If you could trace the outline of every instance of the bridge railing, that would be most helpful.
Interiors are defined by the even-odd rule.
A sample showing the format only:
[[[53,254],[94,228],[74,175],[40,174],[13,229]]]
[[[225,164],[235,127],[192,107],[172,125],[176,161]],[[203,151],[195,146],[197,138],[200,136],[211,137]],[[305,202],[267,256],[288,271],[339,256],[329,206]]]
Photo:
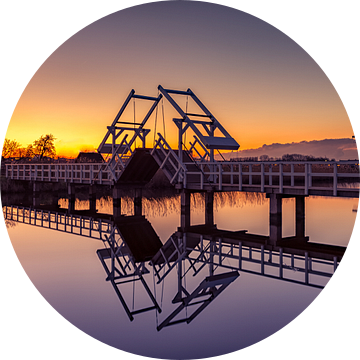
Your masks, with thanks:
[[[190,261],[190,265],[187,271],[193,270],[193,276],[200,272],[205,265],[210,264],[214,265],[214,270],[218,267],[245,272],[294,283],[301,284],[318,288],[323,288],[335,271],[339,264],[339,260],[336,256],[331,260],[310,257],[306,251],[304,256],[284,252],[282,248],[275,250],[268,250],[262,245],[258,248],[242,244],[242,242],[234,243],[227,243],[220,238],[216,239],[212,239],[208,236],[199,235],[200,241],[198,245],[194,248],[185,248],[189,254],[185,258]],[[184,234],[182,241],[186,242],[186,234]]]
[[[186,180],[185,176],[186,168],[180,160],[178,156],[175,152],[166,141],[164,137],[158,132],[158,139],[155,144],[151,152],[151,154],[155,159],[160,167],[167,175],[171,184],[173,184],[176,182],[182,182],[186,187]]]
[[[199,171],[186,171],[185,175],[188,183],[196,184],[199,189],[203,189],[210,180],[215,190],[236,190],[243,191],[245,188],[250,190],[253,188],[264,193],[266,188],[277,188],[281,194],[286,188],[299,189],[303,190],[305,195],[309,195],[309,190],[328,190],[332,191],[332,195],[336,196],[339,189],[347,188],[355,191],[359,191],[359,163],[356,159],[355,161],[329,161],[325,162],[321,161],[307,162],[234,162],[230,161],[222,162],[198,162]],[[191,163],[183,163],[186,167]]]
[[[103,219],[95,219],[91,217],[81,215],[69,214],[62,212],[50,211],[27,207],[12,205],[14,206],[3,206],[3,211],[4,219],[17,222],[50,229],[96,239],[104,241],[106,235],[110,236],[113,232],[114,227],[111,222]]]
[[[95,183],[102,184],[111,184],[114,178],[107,167],[107,163],[67,163],[65,164],[6,164],[6,177],[15,180],[40,181],[51,182],[67,182],[89,184]],[[112,169],[112,171],[118,178],[122,170],[120,164],[116,164]]]

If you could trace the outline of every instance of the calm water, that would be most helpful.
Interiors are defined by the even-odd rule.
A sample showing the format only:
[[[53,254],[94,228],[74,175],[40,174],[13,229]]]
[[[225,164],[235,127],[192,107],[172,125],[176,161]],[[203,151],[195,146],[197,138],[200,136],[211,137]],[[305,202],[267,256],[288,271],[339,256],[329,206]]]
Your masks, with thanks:
[[[161,283],[157,285],[151,266],[147,266],[150,272],[143,277],[163,311],[158,315],[154,310],[135,315],[134,321],[130,321],[110,282],[106,281],[106,274],[96,253],[98,249],[104,248],[102,241],[16,222],[8,222],[8,232],[19,259],[29,277],[39,291],[57,311],[78,328],[97,339],[116,348],[140,355],[161,358],[200,358],[214,356],[238,350],[253,344],[269,336],[290,322],[306,308],[319,293],[320,289],[292,283],[239,271],[239,276],[189,324],[181,323],[157,331],[157,326],[180,305],[171,303],[178,289],[177,266],[172,270]],[[347,246],[354,224],[358,199],[308,197],[306,201],[306,233],[311,242]],[[263,195],[244,193],[215,195],[215,223],[219,229],[235,231],[247,229],[250,234],[269,235],[269,201]],[[164,245],[180,224],[180,198],[176,194],[161,198],[156,196],[143,199],[143,212]],[[128,282],[121,290],[130,310],[149,306],[149,297],[140,282]],[[295,229],[295,199],[283,199],[283,236],[293,236]],[[210,273],[210,266],[206,265],[195,277],[190,270],[184,277],[182,285],[190,292],[197,288]],[[204,220],[204,202],[202,196],[193,196],[192,201],[191,225],[202,224]],[[102,213],[112,213],[112,200],[103,198],[97,201],[97,210]],[[132,198],[122,198],[122,213],[132,216]],[[88,209],[89,203],[85,200],[77,200],[76,209]],[[66,207],[67,199],[59,199],[59,205]],[[188,316],[192,310],[185,308],[182,316]],[[225,272],[217,268],[215,274]],[[227,265],[232,266],[230,260]]]

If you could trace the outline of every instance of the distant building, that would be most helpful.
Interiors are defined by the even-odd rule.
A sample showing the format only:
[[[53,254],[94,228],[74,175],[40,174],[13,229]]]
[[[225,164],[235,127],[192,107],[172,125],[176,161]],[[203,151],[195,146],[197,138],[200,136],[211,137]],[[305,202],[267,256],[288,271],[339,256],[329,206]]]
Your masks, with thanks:
[[[78,156],[75,160],[75,163],[98,163],[105,162],[101,154],[96,152],[80,152]]]

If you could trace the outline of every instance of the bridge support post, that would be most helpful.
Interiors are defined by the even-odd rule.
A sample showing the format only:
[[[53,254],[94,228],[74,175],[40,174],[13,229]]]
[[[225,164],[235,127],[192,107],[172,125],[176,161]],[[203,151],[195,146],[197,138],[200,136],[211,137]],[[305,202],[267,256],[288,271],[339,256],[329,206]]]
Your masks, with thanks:
[[[96,212],[96,185],[90,185],[89,188],[89,193],[90,211],[92,212]]]
[[[181,193],[181,225],[180,225],[183,230],[189,227],[190,227],[190,206],[191,194],[188,190],[183,189]]]
[[[269,237],[271,245],[276,245],[276,242],[282,239],[282,196],[279,194],[269,194],[266,196],[270,199],[269,214]]]
[[[121,199],[120,188],[119,188],[115,186],[113,189],[113,215],[115,218],[121,216]]]
[[[69,203],[68,208],[68,212],[73,212],[75,209],[75,184],[71,183],[68,183],[67,185],[68,195],[68,199]]]
[[[39,205],[40,205],[40,183],[35,181],[33,181],[31,185],[32,186],[33,200],[33,206],[35,207]]]
[[[295,199],[295,236],[298,238],[304,238],[305,236],[305,196],[296,196]]]
[[[135,188],[134,201],[134,215],[137,216],[141,216],[142,214],[142,189],[140,188],[136,189]]]
[[[212,192],[205,192],[205,225],[212,226],[214,225],[214,192],[210,191]]]

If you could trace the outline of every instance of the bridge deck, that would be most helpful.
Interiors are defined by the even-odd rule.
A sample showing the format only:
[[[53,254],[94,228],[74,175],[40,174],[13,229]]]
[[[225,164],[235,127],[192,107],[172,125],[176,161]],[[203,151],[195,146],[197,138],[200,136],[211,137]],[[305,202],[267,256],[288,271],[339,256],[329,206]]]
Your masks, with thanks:
[[[251,192],[274,193],[289,195],[311,195],[320,196],[359,197],[359,166],[358,161],[316,162],[243,162],[223,161],[207,162],[192,161],[191,157],[185,152],[182,153],[182,161],[180,161],[177,150],[163,148],[159,149],[137,149],[124,167],[122,163],[117,163],[110,169],[106,163],[70,164],[6,164],[6,178],[29,181],[58,182],[63,182],[85,184],[98,184],[113,185],[117,183],[124,185],[144,185],[149,182],[156,172],[158,168],[162,169],[172,185],[178,189],[187,189],[193,191],[242,191]]]

